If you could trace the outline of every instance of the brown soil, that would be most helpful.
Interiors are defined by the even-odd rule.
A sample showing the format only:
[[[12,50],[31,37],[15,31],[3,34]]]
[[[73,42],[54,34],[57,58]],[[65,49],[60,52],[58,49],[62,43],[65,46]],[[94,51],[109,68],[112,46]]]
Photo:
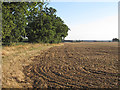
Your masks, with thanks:
[[[52,47],[49,49],[39,53],[39,55],[37,52],[37,55],[26,60],[24,59],[20,59],[22,56],[19,59],[18,61],[10,62],[3,65],[3,81],[2,79],[3,84],[2,86],[6,88],[6,87],[17,88],[48,88],[52,87],[57,88],[103,88],[118,88],[118,43],[112,42],[102,42],[104,43],[98,42],[82,42],[80,43],[66,43],[62,46],[58,46]],[[10,68],[4,69],[8,64]]]
[[[31,62],[32,64],[32,58],[33,60],[35,56],[40,55],[40,53],[54,46],[58,46],[63,44],[25,44],[25,45],[9,46],[3,47],[2,52],[2,87],[5,88],[24,88],[22,87],[29,85],[30,87],[30,83],[29,82],[25,82],[25,76],[23,72],[25,66],[28,66]]]
[[[48,50],[35,57],[33,60],[34,63],[31,64],[25,67],[24,68],[24,73],[26,78],[26,82],[30,82],[31,85],[30,86],[26,86],[24,87],[43,88],[48,88],[53,87],[58,88],[62,87],[63,88],[117,88],[118,86],[118,72],[117,68],[118,64],[118,54],[117,49],[118,51],[117,43],[99,43],[95,42],[97,43],[76,43],[70,44],[72,43],[67,43],[63,46],[55,47],[51,48]]]

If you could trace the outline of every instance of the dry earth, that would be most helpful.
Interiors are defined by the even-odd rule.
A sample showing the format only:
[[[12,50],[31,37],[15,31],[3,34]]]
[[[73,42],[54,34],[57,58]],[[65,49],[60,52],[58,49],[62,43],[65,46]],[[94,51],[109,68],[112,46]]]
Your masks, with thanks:
[[[51,48],[41,52],[39,51],[36,56],[34,52],[34,57],[24,59],[20,59],[21,57],[25,55],[18,55],[21,56],[17,61],[15,58],[11,59],[8,63],[8,60],[2,61],[4,62],[3,67],[3,78],[2,83],[3,81],[3,87],[20,88],[48,88],[52,88],[50,87],[57,88],[61,88],[59,87],[66,88],[118,88],[118,43],[114,42],[81,42],[79,43],[65,43],[64,45],[60,46],[51,47]],[[5,68],[8,67],[7,69]]]
[[[33,60],[34,56],[40,55],[40,53],[54,46],[58,46],[63,44],[26,44],[24,45],[19,45],[15,46],[3,47],[2,52],[2,88],[22,88],[27,85],[31,85],[30,84],[29,82],[25,83],[27,82],[24,83],[23,81],[25,80],[25,76],[23,72],[24,68],[22,67],[27,66],[31,63],[32,63],[32,58]]]

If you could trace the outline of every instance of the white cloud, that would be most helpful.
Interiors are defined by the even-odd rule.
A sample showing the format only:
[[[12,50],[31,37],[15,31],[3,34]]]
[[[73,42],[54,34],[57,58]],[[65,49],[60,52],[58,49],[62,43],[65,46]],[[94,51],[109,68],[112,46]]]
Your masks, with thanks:
[[[86,40],[84,39],[91,40],[89,39],[96,40],[111,40],[113,38],[118,37],[118,17],[117,15],[115,16],[110,16],[106,18],[101,19],[87,24],[81,24],[73,26],[71,26],[71,31],[68,32],[68,36],[64,39],[71,39],[80,40],[78,39],[82,40]]]

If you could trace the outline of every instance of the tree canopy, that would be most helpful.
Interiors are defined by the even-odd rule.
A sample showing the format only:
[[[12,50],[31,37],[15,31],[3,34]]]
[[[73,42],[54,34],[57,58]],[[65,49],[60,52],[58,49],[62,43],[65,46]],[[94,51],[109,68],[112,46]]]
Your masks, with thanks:
[[[119,39],[115,38],[113,38],[112,41],[115,42],[119,42]]]
[[[28,41],[31,42],[35,42],[52,43],[60,43],[68,34],[69,27],[68,29],[68,27],[61,18],[56,15],[57,10],[51,7],[47,7],[48,3],[44,2],[3,2],[2,5],[2,44],[6,44],[9,45],[12,43],[21,41],[21,38],[24,37],[28,37]]]

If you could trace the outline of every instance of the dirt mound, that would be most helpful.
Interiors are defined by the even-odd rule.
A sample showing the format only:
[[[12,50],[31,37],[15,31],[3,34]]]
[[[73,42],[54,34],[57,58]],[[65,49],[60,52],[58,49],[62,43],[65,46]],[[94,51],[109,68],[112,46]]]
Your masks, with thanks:
[[[31,83],[31,86],[27,86],[25,87],[42,88],[48,88],[52,87],[57,88],[63,87],[61,88],[117,88],[118,86],[118,77],[117,72],[118,74],[117,65],[118,61],[117,44],[111,44],[110,46],[110,43],[105,44],[97,43],[91,44],[93,43],[76,43],[74,44],[65,44],[64,46],[54,47],[49,49],[49,50],[42,53],[40,54],[42,55],[36,56],[33,60],[34,63],[33,63],[25,67],[24,68],[24,72],[26,81]]]

